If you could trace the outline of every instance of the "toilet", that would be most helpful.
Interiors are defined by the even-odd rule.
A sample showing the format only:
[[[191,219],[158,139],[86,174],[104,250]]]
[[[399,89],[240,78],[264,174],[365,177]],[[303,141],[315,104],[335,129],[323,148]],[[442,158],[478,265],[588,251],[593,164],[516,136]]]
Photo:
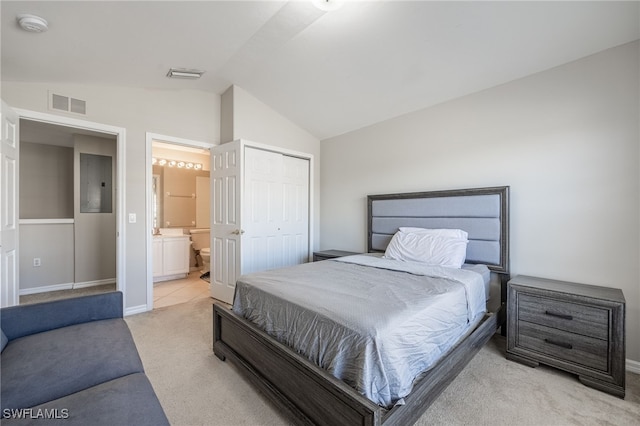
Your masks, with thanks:
[[[189,231],[191,235],[192,246],[195,251],[197,256],[199,254],[202,261],[202,272],[205,273],[210,271],[210,228],[196,228]]]
[[[207,247],[202,249],[201,248],[200,253],[199,253],[202,259],[203,263],[203,267],[202,271],[203,273],[211,271],[210,270],[210,249],[211,248]]]

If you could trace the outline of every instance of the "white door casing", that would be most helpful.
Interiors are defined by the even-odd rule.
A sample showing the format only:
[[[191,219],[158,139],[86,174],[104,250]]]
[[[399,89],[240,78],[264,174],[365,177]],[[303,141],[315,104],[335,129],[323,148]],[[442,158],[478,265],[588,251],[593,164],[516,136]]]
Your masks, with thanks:
[[[60,126],[70,127],[115,136],[117,140],[117,159],[116,198],[114,202],[117,214],[116,219],[116,288],[123,293],[124,315],[138,313],[137,307],[127,306],[126,271],[127,256],[126,251],[126,222],[125,218],[126,180],[126,155],[126,129],[121,127],[88,121],[80,119],[16,108],[15,111],[20,119],[40,122]]]
[[[210,291],[212,297],[227,303],[232,303],[235,287],[235,282],[241,271],[241,238],[242,234],[241,219],[241,151],[240,144],[234,143],[228,143],[216,147],[211,150],[210,182],[211,190],[211,224],[210,233],[211,237],[210,254]]]
[[[146,261],[147,267],[147,271],[146,275],[147,281],[147,303],[144,310],[153,310],[154,277],[159,273],[156,266],[160,261],[154,259],[155,254],[154,249],[155,240],[153,238],[153,208],[154,204],[153,199],[153,168],[152,164],[153,144],[154,141],[189,147],[211,150],[215,145],[209,142],[199,141],[148,132],[146,132],[146,156],[147,160],[146,167],[146,182],[147,216],[149,219],[146,224],[147,230],[147,244],[146,242],[147,253]],[[157,227],[163,226],[158,223]]]
[[[19,304],[19,286],[18,243],[19,199],[18,194],[19,164],[19,115],[2,100],[0,119],[1,125],[0,160],[0,188],[1,194],[0,227],[0,307],[12,306]]]

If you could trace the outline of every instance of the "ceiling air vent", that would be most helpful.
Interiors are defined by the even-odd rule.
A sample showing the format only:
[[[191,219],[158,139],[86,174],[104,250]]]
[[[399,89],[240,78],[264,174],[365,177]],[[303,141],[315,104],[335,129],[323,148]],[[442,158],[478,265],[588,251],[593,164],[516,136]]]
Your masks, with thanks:
[[[57,94],[50,92],[49,101],[49,110],[59,111],[77,114],[86,115],[86,101],[78,99],[73,98],[68,96]]]

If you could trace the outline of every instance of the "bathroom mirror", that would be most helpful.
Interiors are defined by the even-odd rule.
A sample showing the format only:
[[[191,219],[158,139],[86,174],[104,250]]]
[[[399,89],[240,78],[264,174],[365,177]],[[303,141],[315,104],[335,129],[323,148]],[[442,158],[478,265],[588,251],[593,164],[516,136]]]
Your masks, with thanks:
[[[108,156],[80,153],[80,213],[112,213],[112,158]]]

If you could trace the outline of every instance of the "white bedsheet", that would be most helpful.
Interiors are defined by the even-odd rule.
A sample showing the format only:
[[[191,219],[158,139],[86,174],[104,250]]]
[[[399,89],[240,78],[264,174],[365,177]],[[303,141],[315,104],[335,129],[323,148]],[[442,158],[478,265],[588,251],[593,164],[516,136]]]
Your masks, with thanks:
[[[362,255],[358,255],[241,276],[237,283],[233,310],[348,384],[379,405],[389,407],[402,402],[402,398],[409,394],[416,378],[426,371],[481,319],[486,309],[484,284],[481,274],[468,270],[429,266]]]

